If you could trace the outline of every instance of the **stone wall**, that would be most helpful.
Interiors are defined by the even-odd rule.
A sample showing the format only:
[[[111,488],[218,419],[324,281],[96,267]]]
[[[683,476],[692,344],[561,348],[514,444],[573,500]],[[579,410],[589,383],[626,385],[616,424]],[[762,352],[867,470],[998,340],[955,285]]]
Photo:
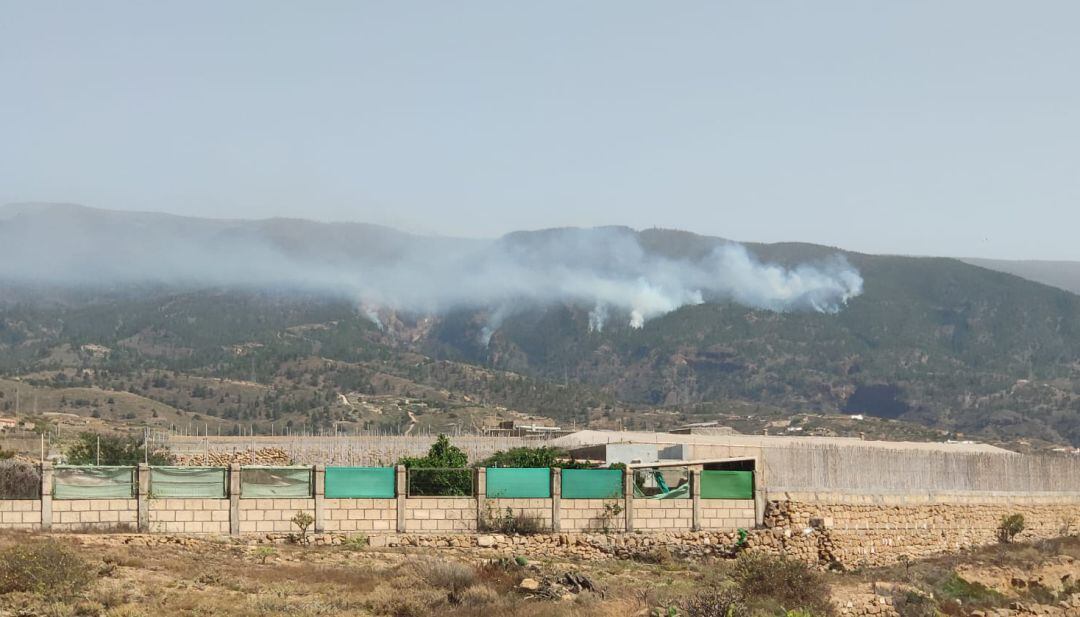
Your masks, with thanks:
[[[396,531],[396,499],[326,499],[322,502],[325,513],[324,530],[329,533],[338,532],[382,533]]]
[[[268,499],[257,499],[239,499],[239,534],[269,533],[294,533],[300,530],[290,521],[300,510],[314,517],[315,499],[288,499],[284,498]]]
[[[405,530],[412,532],[472,532],[477,530],[477,500],[472,497],[416,497],[405,500]]]
[[[149,499],[147,504],[148,512],[149,531],[159,533],[200,534],[211,534],[228,535],[230,527],[230,501],[226,499],[162,498],[164,499]]]
[[[693,523],[693,499],[676,499],[658,500],[637,498],[632,500],[633,514],[633,530],[651,531],[680,529],[678,530],[691,530]]]
[[[1014,514],[1024,515],[1025,530],[1018,539],[1029,540],[1057,537],[1080,531],[1080,495],[1059,494],[956,493],[871,495],[831,493],[770,493],[764,524],[781,540],[799,536],[816,539],[815,547],[799,557],[824,563],[831,562],[847,567],[887,565],[905,557],[915,559],[996,542],[999,523],[1003,517]]]
[[[51,531],[109,531],[121,529],[136,529],[138,521],[138,503],[136,499],[73,499],[69,500],[52,500],[52,520]]]
[[[10,529],[31,530],[39,529],[41,524],[41,500],[0,500],[0,528]]]

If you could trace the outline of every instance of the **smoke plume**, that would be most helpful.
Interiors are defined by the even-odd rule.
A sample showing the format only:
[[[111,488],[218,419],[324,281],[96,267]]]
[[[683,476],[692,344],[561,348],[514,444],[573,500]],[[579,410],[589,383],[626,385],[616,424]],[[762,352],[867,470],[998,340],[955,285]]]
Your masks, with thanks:
[[[635,328],[681,307],[713,301],[731,301],[759,309],[834,313],[862,291],[862,276],[840,256],[790,267],[760,261],[740,244],[718,241],[689,258],[675,250],[645,249],[637,232],[623,228],[567,229],[512,234],[496,240],[462,240],[422,237],[367,225],[314,223],[306,221],[224,221],[54,206],[0,209],[0,279],[84,285],[111,285],[148,282],[189,286],[234,286],[315,291],[356,300],[359,311],[381,327],[380,309],[433,315],[464,308],[484,309],[490,317],[479,341],[486,344],[503,320],[518,310],[567,303],[589,308],[589,330],[600,332],[616,318]]]

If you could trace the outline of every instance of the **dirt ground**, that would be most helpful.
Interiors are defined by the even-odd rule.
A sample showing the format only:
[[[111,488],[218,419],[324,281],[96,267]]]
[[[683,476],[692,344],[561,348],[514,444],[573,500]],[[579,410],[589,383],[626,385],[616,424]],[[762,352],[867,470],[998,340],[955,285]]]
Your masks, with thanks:
[[[680,561],[663,552],[639,561],[489,560],[467,550],[371,549],[357,542],[350,546],[273,546],[162,536],[71,535],[46,537],[38,534],[1,533],[0,550],[55,541],[77,555],[90,575],[88,584],[65,598],[48,591],[17,591],[0,594],[0,616],[79,616],[126,617],[178,615],[198,616],[335,615],[351,616],[498,615],[549,617],[581,615],[681,615],[679,603],[702,590],[730,587],[730,561]],[[933,596],[938,612],[968,614],[977,609],[987,613],[1021,603],[1024,610],[1051,605],[1063,615],[1080,613],[1080,538],[1071,538],[1033,544],[1012,544],[871,571],[818,574],[830,590],[836,614],[860,614],[877,604],[905,615],[914,615],[912,595]],[[1067,612],[1074,596],[1078,613]]]

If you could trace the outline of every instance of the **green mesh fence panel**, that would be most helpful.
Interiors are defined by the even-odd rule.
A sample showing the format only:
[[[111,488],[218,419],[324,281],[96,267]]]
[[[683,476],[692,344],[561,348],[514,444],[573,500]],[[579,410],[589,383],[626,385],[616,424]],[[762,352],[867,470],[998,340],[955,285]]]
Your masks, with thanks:
[[[619,498],[623,497],[623,471],[619,469],[563,469],[562,473],[561,486],[561,497],[565,499],[596,499]]]
[[[242,467],[241,472],[241,498],[308,498],[312,496],[312,469],[308,467]]]
[[[156,498],[168,498],[172,497],[218,499],[226,497],[226,469],[209,467],[151,467],[150,472],[150,495]]]
[[[327,467],[325,471],[325,498],[392,498],[396,497],[395,484],[395,469],[391,467]]]
[[[58,499],[127,499],[134,497],[134,468],[129,466],[121,467],[58,466],[54,469],[53,480],[53,498]]]
[[[745,471],[735,471],[705,470],[701,473],[701,498],[706,499],[753,499],[753,472]]]
[[[550,498],[551,491],[550,468],[486,468],[486,496],[490,498]]]

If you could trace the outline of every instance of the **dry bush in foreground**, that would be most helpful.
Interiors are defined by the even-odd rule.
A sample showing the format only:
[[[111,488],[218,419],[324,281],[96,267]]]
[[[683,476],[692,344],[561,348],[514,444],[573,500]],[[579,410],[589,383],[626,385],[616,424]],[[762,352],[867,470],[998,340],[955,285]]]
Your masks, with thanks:
[[[834,611],[829,588],[822,574],[801,561],[755,553],[742,553],[733,567],[732,576],[743,596],[755,605],[772,605],[787,611],[807,611],[819,616],[833,615]]]
[[[70,548],[52,539],[32,541],[8,547],[0,552],[0,594],[15,592],[30,592],[58,598],[70,597],[84,588],[93,580],[94,575],[88,563]]]
[[[0,499],[38,499],[40,495],[41,476],[39,468],[35,465],[12,459],[0,460]]]

